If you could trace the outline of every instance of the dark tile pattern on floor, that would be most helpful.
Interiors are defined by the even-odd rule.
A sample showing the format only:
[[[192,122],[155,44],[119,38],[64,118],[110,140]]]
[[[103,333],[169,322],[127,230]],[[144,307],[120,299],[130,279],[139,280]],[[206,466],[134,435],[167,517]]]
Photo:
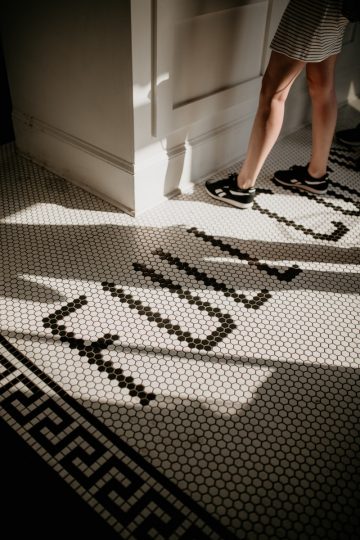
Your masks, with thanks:
[[[12,144],[1,148],[1,244],[3,256],[0,265],[0,413],[3,420],[122,538],[219,539],[241,538],[249,540],[325,538],[351,540],[358,537],[360,511],[359,332],[360,311],[359,246],[360,180],[353,151],[334,144],[331,155],[331,183],[326,196],[294,193],[271,183],[271,171],[307,160],[310,131],[306,128],[279,142],[263,170],[253,211],[243,211],[209,200],[201,186],[135,219],[118,212],[109,205],[15,154]]]
[[[115,540],[120,538],[110,525],[81,498],[71,486],[64,482],[57,472],[53,469],[4,421],[0,418],[1,457],[0,468],[1,482],[0,486],[1,500],[5,501],[1,515],[2,538],[36,538],[40,540],[48,540],[50,536],[55,539],[70,537],[87,538],[100,538],[104,540]]]
[[[122,533],[124,528],[136,538],[145,538],[155,531],[166,538],[174,536],[192,539],[231,537],[230,533],[182,492],[169,482],[126,444],[118,438],[98,420],[88,413],[85,408],[72,398],[55,383],[33,365],[31,361],[14,348],[5,338],[0,337],[1,379],[9,379],[1,388],[2,394],[1,407],[7,418],[15,422],[29,444],[37,450],[76,491],[110,523]]]

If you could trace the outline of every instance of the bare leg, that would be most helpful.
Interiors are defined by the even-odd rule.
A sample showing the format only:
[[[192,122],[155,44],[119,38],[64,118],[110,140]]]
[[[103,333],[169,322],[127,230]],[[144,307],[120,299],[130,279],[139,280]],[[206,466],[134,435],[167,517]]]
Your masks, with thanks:
[[[312,154],[308,169],[309,174],[316,178],[323,176],[326,172],[327,163],[335,129],[337,117],[337,103],[335,91],[334,75],[336,59],[337,55],[334,55],[321,62],[317,63],[307,63],[306,70],[309,93],[312,104]]]
[[[293,59],[279,53],[273,51],[270,58],[268,66],[264,75],[257,113],[254,122],[250,138],[246,157],[238,176],[238,187],[245,189],[254,185],[264,162],[276,141],[279,135],[282,125],[284,113],[284,107],[286,99],[292,84],[296,78],[305,66],[305,62]]]

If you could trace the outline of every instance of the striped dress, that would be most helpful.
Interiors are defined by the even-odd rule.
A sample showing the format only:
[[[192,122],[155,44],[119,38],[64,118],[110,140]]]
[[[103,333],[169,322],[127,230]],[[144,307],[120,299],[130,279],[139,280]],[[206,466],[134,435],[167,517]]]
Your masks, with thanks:
[[[344,32],[348,21],[341,13],[342,0],[290,0],[281,20],[270,46],[272,50],[290,57],[307,62],[319,62],[341,51]]]

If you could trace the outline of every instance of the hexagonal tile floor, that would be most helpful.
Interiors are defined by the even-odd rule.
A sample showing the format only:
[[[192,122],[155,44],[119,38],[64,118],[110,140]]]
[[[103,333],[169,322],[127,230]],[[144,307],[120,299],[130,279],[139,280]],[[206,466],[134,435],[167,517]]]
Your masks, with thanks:
[[[306,128],[278,142],[262,172],[254,209],[242,211],[209,199],[202,185],[135,219],[17,155],[12,145],[1,147],[1,275],[0,408],[2,417],[78,495],[113,528],[120,538],[221,539],[356,539],[359,533],[359,372],[359,297],[360,179],[353,150],[334,145],[331,156],[331,181],[327,196],[293,193],[271,183],[272,171],[308,160],[310,131]]]

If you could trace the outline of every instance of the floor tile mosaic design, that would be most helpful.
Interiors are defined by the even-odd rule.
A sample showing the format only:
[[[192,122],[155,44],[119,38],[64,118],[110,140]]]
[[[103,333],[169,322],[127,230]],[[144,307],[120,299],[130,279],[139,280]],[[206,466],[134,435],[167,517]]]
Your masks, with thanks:
[[[357,152],[334,143],[331,156],[331,185],[326,196],[293,193],[271,183],[272,171],[308,161],[310,130],[306,128],[280,141],[263,168],[254,210],[241,211],[209,199],[201,186],[135,219],[15,154],[12,144],[1,148],[0,375],[0,416],[118,533],[119,538],[212,539],[358,539],[360,523],[360,359],[360,275],[360,175],[356,167]]]

